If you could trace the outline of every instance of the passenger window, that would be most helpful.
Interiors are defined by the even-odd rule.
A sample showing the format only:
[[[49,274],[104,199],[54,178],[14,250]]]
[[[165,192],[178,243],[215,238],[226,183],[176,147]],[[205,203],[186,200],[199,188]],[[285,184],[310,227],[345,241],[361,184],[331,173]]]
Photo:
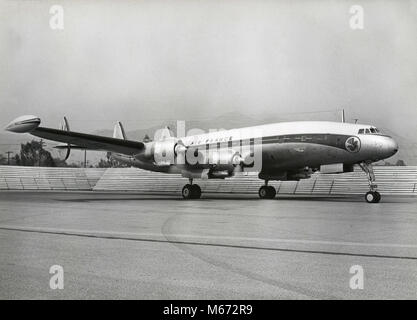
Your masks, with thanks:
[[[371,133],[376,133],[376,132],[374,128],[370,128]]]
[[[364,129],[359,129],[358,134],[363,134],[364,133]]]
[[[368,130],[367,128],[365,131],[366,134],[369,134],[370,132],[369,128]]]

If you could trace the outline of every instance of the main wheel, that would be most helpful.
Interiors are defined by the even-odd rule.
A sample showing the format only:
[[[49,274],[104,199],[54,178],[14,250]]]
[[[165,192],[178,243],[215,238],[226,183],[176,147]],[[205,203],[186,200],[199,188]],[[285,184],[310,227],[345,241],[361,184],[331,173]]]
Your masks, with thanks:
[[[201,189],[198,184],[193,184],[192,186],[191,184],[192,190],[192,199],[199,199],[201,196]]]
[[[276,193],[276,191],[274,187],[270,186],[261,186],[258,192],[260,198],[263,199],[271,199],[275,197]]]
[[[182,197],[185,199],[192,199],[193,193],[193,186],[189,184],[187,184],[183,187],[182,192]]]
[[[376,191],[368,191],[365,196],[365,200],[369,203],[378,203],[380,200],[381,199],[381,195]]]
[[[273,199],[276,195],[276,189],[272,186],[268,186],[268,199]]]
[[[260,188],[258,192],[260,198],[262,199],[266,199],[268,194],[268,190],[267,186],[264,186],[260,187]]]

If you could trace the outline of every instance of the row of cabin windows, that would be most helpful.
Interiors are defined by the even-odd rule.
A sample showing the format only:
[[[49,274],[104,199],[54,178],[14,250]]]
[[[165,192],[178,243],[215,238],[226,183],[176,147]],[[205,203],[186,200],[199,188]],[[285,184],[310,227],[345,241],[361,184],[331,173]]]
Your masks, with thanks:
[[[377,134],[381,132],[376,128],[370,127],[372,128],[360,129],[359,128],[358,134]]]
[[[205,142],[205,144],[214,143],[216,143],[216,141],[219,147],[221,142],[225,143],[226,141],[229,147],[232,146],[232,138],[231,136],[227,138],[219,138],[213,139],[215,138],[210,139],[206,139]],[[244,144],[243,143],[243,141],[247,142],[249,140],[249,144],[252,145],[254,144],[254,138],[251,138],[249,139],[239,140],[240,145]],[[204,143],[204,141],[199,140],[197,141],[193,141],[189,144],[192,145],[196,144],[199,145],[203,143]]]

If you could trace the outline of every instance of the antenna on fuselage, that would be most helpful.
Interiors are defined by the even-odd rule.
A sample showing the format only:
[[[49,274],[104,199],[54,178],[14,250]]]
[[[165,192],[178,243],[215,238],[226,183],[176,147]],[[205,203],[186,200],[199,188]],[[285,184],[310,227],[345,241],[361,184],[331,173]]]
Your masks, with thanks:
[[[342,123],[345,123],[345,112],[343,108],[342,111]]]

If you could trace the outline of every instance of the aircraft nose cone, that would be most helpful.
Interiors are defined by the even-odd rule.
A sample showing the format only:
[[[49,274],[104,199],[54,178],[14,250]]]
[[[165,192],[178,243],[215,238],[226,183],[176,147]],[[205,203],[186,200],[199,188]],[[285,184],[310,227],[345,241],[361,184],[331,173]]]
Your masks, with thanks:
[[[394,139],[390,138],[388,138],[384,143],[384,144],[383,148],[388,157],[392,156],[397,153],[399,148],[397,143]]]

